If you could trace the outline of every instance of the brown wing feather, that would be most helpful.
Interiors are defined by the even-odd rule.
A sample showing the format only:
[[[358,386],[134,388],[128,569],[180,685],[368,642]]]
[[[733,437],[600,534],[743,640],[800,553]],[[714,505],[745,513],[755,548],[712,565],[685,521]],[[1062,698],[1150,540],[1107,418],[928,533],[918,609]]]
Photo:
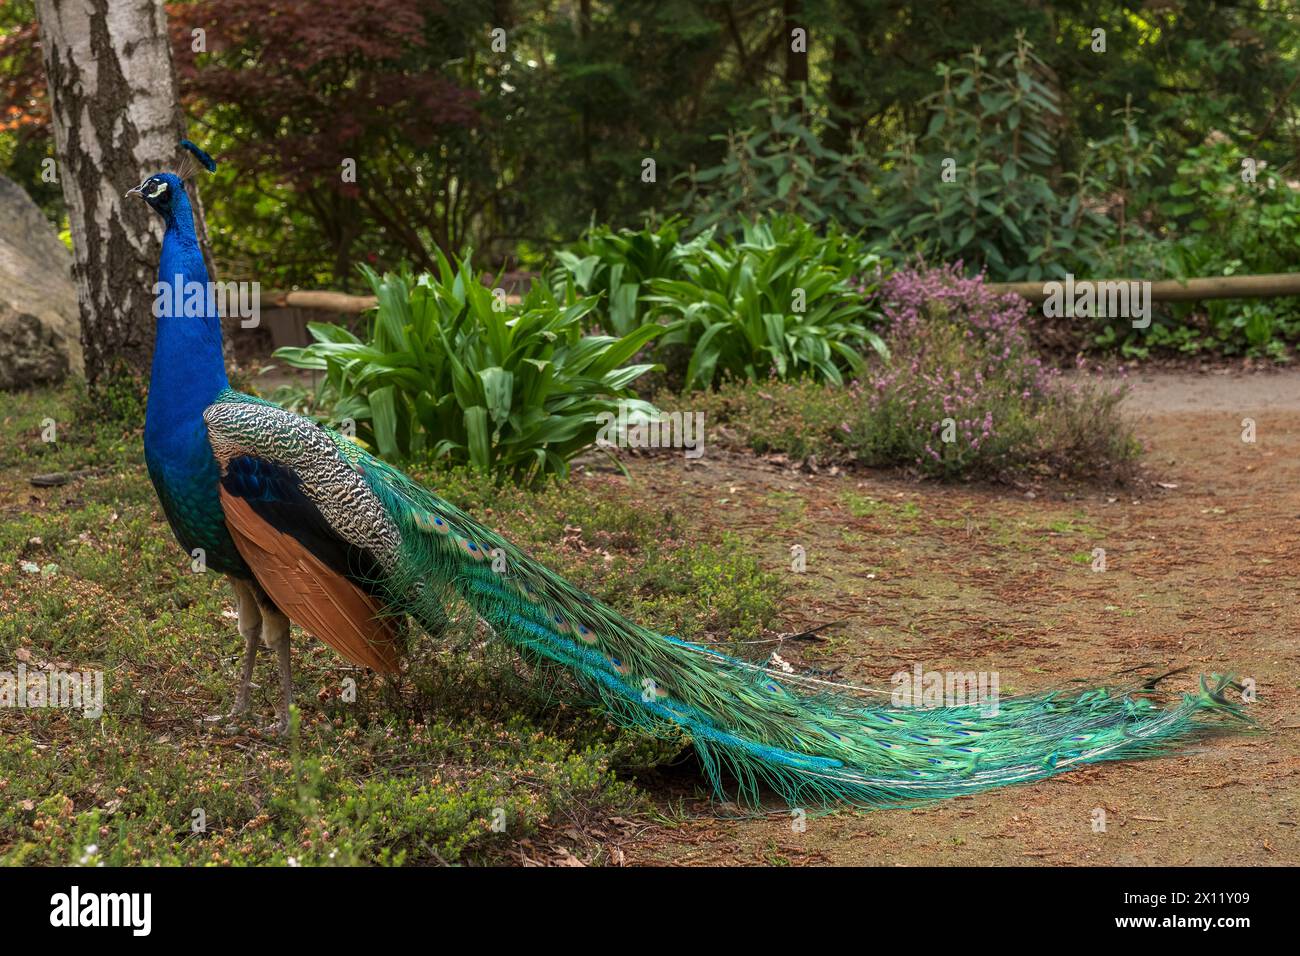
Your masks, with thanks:
[[[327,566],[292,536],[282,533],[263,521],[245,501],[220,489],[220,501],[236,546],[261,586],[285,615],[355,664],[386,673],[397,672],[401,646],[392,617],[382,617],[382,605],[356,585]]]

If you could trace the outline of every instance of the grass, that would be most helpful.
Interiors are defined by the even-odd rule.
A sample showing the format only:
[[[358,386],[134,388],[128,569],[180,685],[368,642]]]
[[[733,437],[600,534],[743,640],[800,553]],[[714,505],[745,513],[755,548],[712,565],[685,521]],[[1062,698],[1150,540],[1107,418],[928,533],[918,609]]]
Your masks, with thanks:
[[[9,396],[0,431],[0,672],[49,667],[104,672],[105,712],[98,720],[60,709],[0,709],[0,861],[9,864],[326,864],[481,863],[515,859],[608,861],[604,845],[578,833],[613,832],[652,811],[635,777],[675,751],[615,727],[577,703],[564,685],[540,684],[507,649],[495,647],[468,618],[444,641],[418,640],[403,678],[391,685],[346,666],[324,646],[295,630],[294,657],[298,712],[292,734],[280,741],[257,730],[273,721],[275,679],[269,659],[259,660],[252,719],[237,726],[204,718],[226,712],[233,701],[240,648],[228,588],[212,574],[194,573],[161,516],[141,458],[138,394],[125,387],[108,398],[108,414],[71,388]],[[435,490],[479,515],[600,598],[668,633],[699,640],[742,640],[770,629],[781,601],[780,579],[761,572],[747,540],[696,532],[621,477],[581,477],[531,493],[496,488],[464,471],[422,473]],[[90,471],[57,487],[35,490],[27,481],[34,474]],[[57,442],[41,440],[51,419]]]
[[[842,497],[843,503],[851,515],[862,518],[878,517],[887,518],[896,521],[911,522],[920,517],[922,513],[920,505],[913,501],[898,503],[887,502],[855,491],[846,491]]]

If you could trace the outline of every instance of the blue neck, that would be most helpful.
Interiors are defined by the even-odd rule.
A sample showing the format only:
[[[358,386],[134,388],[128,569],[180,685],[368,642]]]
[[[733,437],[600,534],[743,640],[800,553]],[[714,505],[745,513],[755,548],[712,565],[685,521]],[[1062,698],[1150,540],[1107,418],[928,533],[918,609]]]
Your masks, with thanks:
[[[202,413],[228,384],[223,358],[220,320],[207,295],[198,316],[172,306],[185,300],[183,284],[179,296],[173,289],[179,275],[181,284],[199,283],[206,291],[208,276],[194,226],[190,203],[183,190],[177,190],[170,205],[158,272],[168,303],[157,319],[156,338],[146,412],[145,440],[147,453],[172,458],[184,455],[203,434]]]

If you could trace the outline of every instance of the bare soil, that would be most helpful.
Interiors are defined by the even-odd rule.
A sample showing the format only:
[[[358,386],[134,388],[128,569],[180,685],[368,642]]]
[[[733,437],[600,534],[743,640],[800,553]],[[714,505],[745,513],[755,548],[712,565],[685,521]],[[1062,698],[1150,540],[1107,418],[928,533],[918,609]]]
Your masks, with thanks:
[[[772,647],[795,665],[833,670],[839,680],[887,687],[890,674],[918,663],[931,670],[998,671],[1003,694],[1117,681],[1186,667],[1159,684],[1172,695],[1193,688],[1200,673],[1229,672],[1253,682],[1259,699],[1249,707],[1261,730],[1210,736],[1169,757],[1093,766],[1046,781],[910,809],[809,813],[802,832],[786,808],[746,816],[706,798],[690,766],[648,782],[671,822],[645,831],[621,848],[628,864],[1293,865],[1299,862],[1300,694],[1297,690],[1300,556],[1300,373],[1137,373],[1128,406],[1148,447],[1146,479],[1127,487],[1019,489],[922,483],[865,473],[808,473],[786,463],[709,451],[697,463],[663,456],[634,463],[633,475],[703,526],[746,530],[771,567],[787,567],[794,544],[807,548],[807,572],[796,576],[786,626],[791,633],[835,621],[825,641],[787,640]],[[1094,548],[1105,549],[1106,570],[1093,571]],[[1244,418],[1254,421],[1254,442],[1243,440]],[[1095,829],[1098,809],[1105,813],[1105,831]]]

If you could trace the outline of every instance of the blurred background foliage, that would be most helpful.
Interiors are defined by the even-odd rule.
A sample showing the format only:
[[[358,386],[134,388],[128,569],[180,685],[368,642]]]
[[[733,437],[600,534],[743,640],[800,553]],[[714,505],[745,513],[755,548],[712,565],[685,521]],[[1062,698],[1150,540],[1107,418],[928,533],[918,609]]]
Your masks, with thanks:
[[[1296,13],[1291,3],[1261,0],[1230,5],[1210,0],[1025,4],[1019,0],[914,3],[891,0],[770,0],[766,2],[447,0],[192,0],[168,4],[178,78],[194,137],[227,162],[207,189],[224,214],[213,223],[215,254],[226,278],[257,277],[266,289],[301,284],[359,290],[366,284],[355,264],[432,271],[437,257],[473,246],[488,268],[538,268],[592,223],[635,228],[681,212],[695,231],[711,226],[738,233],[756,211],[794,211],[813,224],[867,230],[1010,280],[1087,267],[1199,267],[1195,237],[1221,243],[1234,224],[1187,208],[1170,192],[1188,163],[1205,162],[1207,139],[1226,141],[1225,181],[1247,155],[1291,180],[1300,147]],[[62,218],[60,190],[40,177],[40,160],[52,155],[32,0],[0,4],[0,171],[26,187],[56,223]],[[953,157],[965,188],[942,192],[936,164]],[[1258,271],[1247,236],[1227,236],[1242,271]],[[806,29],[808,55],[791,51],[790,32]],[[642,182],[642,160],[654,158],[657,182]],[[356,161],[355,183],[340,175],[345,157]],[[1177,231],[1179,250],[1151,248]],[[1106,29],[1105,52],[1094,52],[1097,27]],[[1239,215],[1278,219],[1253,205]]]

